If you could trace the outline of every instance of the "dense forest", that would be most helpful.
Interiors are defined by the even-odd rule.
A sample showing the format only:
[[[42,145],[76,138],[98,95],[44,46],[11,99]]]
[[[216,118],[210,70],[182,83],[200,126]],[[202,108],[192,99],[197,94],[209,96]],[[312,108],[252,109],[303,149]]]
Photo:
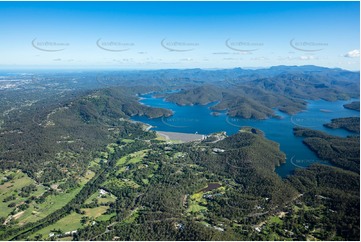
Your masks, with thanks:
[[[73,99],[68,98],[58,102],[52,102],[48,99],[30,106],[27,111],[8,116],[6,122],[0,134],[0,151],[1,169],[19,168],[23,170],[31,177],[40,182],[50,182],[60,180],[71,176],[70,172],[80,174],[85,171],[91,157],[103,147],[110,143],[116,138],[131,134],[136,137],[139,133],[141,124],[132,123],[124,119],[134,115],[144,115],[151,117],[169,116],[172,112],[164,109],[148,107],[140,104],[135,97],[127,94],[131,91],[120,87],[98,91],[94,91]],[[43,169],[45,162],[48,169]]]
[[[327,134],[323,132],[304,128],[294,127],[294,135],[305,137],[303,141],[310,149],[316,153],[319,158],[329,161],[333,164],[345,169],[360,173],[360,136],[352,136],[344,138],[343,137],[333,136]]]
[[[272,78],[263,78],[245,81],[244,82],[238,81],[232,84],[231,88],[214,84],[210,85],[204,85],[200,87],[188,88],[177,93],[172,93],[165,95],[167,101],[174,102],[180,105],[184,105],[205,104],[218,101],[219,102],[210,108],[215,111],[227,110],[228,115],[233,116],[238,116],[244,118],[264,119],[270,117],[275,116],[273,108],[289,114],[293,114],[305,110],[307,104],[306,99],[314,100],[321,99],[331,101],[359,96],[355,91],[359,91],[359,83],[352,81],[334,82],[331,84],[330,80],[324,77],[319,77],[312,75],[299,75],[293,73],[291,74],[282,74],[276,75]]]
[[[360,131],[360,118],[358,117],[348,117],[346,118],[342,118],[332,119],[331,122],[332,123],[324,124],[325,127],[336,129],[339,128],[341,128],[345,129],[351,132],[359,133]]]
[[[283,227],[288,227],[294,224],[307,224],[309,231],[315,230],[320,231],[316,234],[321,235],[322,240],[329,240],[333,239],[358,241],[360,236],[360,191],[360,176],[355,173],[337,168],[323,165],[312,165],[309,169],[298,169],[294,174],[288,178],[290,182],[299,192],[303,194],[302,199],[307,207],[316,209],[307,209],[301,213],[293,209],[289,215],[285,219]]]
[[[180,105],[189,105],[215,103],[211,110],[227,110],[227,115],[258,119],[274,117],[274,108],[290,114],[304,110],[307,105],[306,99],[338,100],[359,96],[359,73],[311,66],[297,67],[280,66],[255,71],[240,69],[207,71],[199,69],[183,70],[65,73],[39,73],[33,76],[19,75],[12,83],[14,89],[0,89],[0,155],[0,240],[358,240],[360,232],[359,204],[360,140],[357,135],[343,138],[310,129],[295,127],[293,132],[321,159],[329,161],[332,166],[315,164],[305,169],[297,169],[284,180],[275,173],[275,168],[287,161],[278,144],[266,138],[261,130],[243,126],[235,135],[228,136],[223,132],[208,135],[202,140],[187,142],[167,139],[150,130],[143,124],[131,121],[132,116],[139,115],[151,118],[172,116],[172,110],[141,105],[138,95],[146,93],[154,93]],[[359,130],[359,118],[334,119],[327,127]],[[352,102],[347,108],[358,106]]]
[[[104,223],[80,231],[74,238],[82,240],[90,240],[99,235],[96,239],[107,240],[115,238],[122,240],[231,240],[249,239],[254,230],[252,226],[264,220],[268,215],[277,213],[281,207],[297,197],[297,192],[289,184],[285,184],[273,171],[274,167],[280,162],[284,162],[284,154],[280,152],[277,145],[261,136],[250,132],[241,132],[216,143],[189,143],[174,145],[164,143],[156,144],[144,156],[142,165],[148,165],[140,169],[140,165],[132,166],[127,170],[120,173],[116,171],[109,175],[108,179],[116,174],[116,178],[131,180],[140,186],[131,188],[121,187],[114,181],[106,182],[105,189],[122,198],[115,204],[116,218],[111,224],[111,230],[107,233],[98,233],[104,229]],[[205,191],[206,184],[218,184],[218,186]],[[225,151],[221,153],[215,153],[216,147]],[[144,184],[144,179],[149,179],[149,183]],[[159,168],[154,171],[154,163]],[[245,234],[242,230],[250,232]]]

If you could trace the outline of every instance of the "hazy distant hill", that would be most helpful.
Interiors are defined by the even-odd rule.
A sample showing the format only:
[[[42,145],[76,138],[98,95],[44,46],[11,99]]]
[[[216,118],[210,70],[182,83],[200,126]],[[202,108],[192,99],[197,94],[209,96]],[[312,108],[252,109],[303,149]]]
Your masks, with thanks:
[[[211,109],[216,110],[228,110],[229,116],[238,116],[246,118],[250,118],[263,119],[274,115],[272,108],[276,108],[284,112],[291,114],[298,112],[306,108],[306,99],[322,99],[331,101],[348,99],[354,97],[359,97],[360,84],[359,83],[359,72],[352,72],[339,69],[334,69],[312,66],[292,67],[294,66],[280,66],[267,69],[253,70],[245,70],[238,68],[230,70],[206,71],[197,70],[193,72],[194,79],[189,78],[189,81],[193,80],[192,86],[186,87],[179,93],[166,94],[166,100],[182,105],[205,104],[216,101],[220,102]],[[210,77],[203,81],[208,84],[199,86],[193,82],[202,75]],[[192,71],[188,70],[187,75],[190,75]],[[213,73],[212,77],[209,73]]]

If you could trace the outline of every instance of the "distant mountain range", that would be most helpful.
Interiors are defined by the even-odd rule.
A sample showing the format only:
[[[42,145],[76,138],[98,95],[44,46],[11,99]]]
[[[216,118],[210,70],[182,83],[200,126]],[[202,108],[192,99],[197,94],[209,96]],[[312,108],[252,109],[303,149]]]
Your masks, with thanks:
[[[293,114],[305,109],[307,104],[305,100],[323,99],[328,101],[343,100],[359,97],[360,83],[360,73],[347,71],[338,68],[332,69],[314,66],[276,66],[268,69],[252,70],[246,70],[239,68],[228,70],[206,71],[198,69],[179,71],[174,72],[182,72],[182,81],[188,80],[188,86],[184,87],[182,91],[165,95],[166,100],[182,105],[206,104],[217,101],[220,102],[211,108],[216,111],[223,110],[227,110],[230,116],[239,116],[245,118],[249,118],[262,119],[274,116],[274,108],[289,114]]]

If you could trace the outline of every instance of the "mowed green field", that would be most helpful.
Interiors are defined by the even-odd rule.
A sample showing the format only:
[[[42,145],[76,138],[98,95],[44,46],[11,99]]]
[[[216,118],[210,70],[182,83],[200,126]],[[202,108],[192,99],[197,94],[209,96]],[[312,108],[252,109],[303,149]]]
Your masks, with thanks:
[[[38,204],[31,204],[26,214],[27,216],[21,217],[20,222],[21,220],[20,225],[23,224],[30,222],[34,222],[40,219],[45,217],[55,211],[61,208],[71,200],[81,189],[81,187],[77,187],[79,188],[74,189],[68,193],[61,193],[57,195],[52,195],[47,197],[44,203]]]
[[[85,216],[87,216],[91,218],[97,218],[106,212],[106,210],[110,207],[108,206],[101,206],[93,208],[88,208],[80,209],[85,212]]]
[[[68,192],[63,192],[56,195],[51,195],[46,198],[44,203],[38,204],[31,204],[29,208],[26,212],[20,219],[19,224],[21,225],[30,222],[34,222],[40,219],[45,217],[55,211],[61,208],[66,204],[79,193],[82,188],[94,175],[94,173],[88,170],[86,177],[82,177],[80,181],[80,186]]]
[[[41,185],[37,185],[35,181],[19,170],[7,170],[0,173],[0,177],[1,181],[9,180],[5,177],[12,177],[12,179],[3,183],[0,187],[0,200],[1,204],[0,208],[0,217],[5,217],[6,219],[14,209],[7,206],[11,203],[15,203],[18,205],[22,204],[25,200],[29,199],[27,197],[23,197],[19,196],[22,188],[26,186],[32,185],[36,185],[37,190],[31,193],[32,196],[38,196],[45,192],[45,187]],[[13,195],[16,199],[4,202],[4,198],[5,199]],[[26,214],[22,213],[24,214],[20,216],[24,216]]]
[[[141,161],[145,155],[149,150],[147,148],[146,150],[142,150],[123,157],[118,160],[117,162],[117,166],[120,167],[121,167],[127,164],[135,164]]]
[[[5,171],[0,174],[0,179],[4,180],[8,176],[14,176],[11,180],[0,185],[0,199],[1,203],[0,208],[0,217],[9,218],[10,214],[15,208],[7,207],[11,203],[16,203],[16,206],[23,204],[30,196],[39,197],[47,190],[44,186],[36,184],[36,182],[18,169],[17,171]],[[16,212],[11,218],[20,226],[30,222],[34,222],[45,217],[58,209],[59,209],[69,202],[94,175],[94,172],[88,171],[85,177],[80,178],[80,186],[68,192],[60,192],[54,195],[48,195],[43,203],[37,203],[32,200],[28,205],[30,206],[25,210]],[[22,197],[18,195],[22,188],[31,184],[35,185],[37,190],[33,192],[27,197]],[[2,201],[13,194],[17,199],[6,202]]]
[[[116,198],[115,196],[109,193],[102,195],[98,191],[93,194],[86,200],[84,204],[89,204],[95,199],[97,199],[98,203],[102,203],[115,202]]]
[[[48,226],[38,231],[30,237],[30,239],[34,239],[37,234],[41,234],[44,239],[49,238],[49,234],[54,230],[60,230],[64,233],[71,231],[77,230],[79,228],[83,227],[81,223],[81,218],[85,215],[81,215],[76,213],[72,213],[67,216],[61,219],[55,223]]]
[[[84,214],[78,214],[74,212],[56,222],[56,223],[50,225],[40,230],[35,234],[30,237],[30,239],[35,239],[35,235],[41,234],[43,239],[49,238],[49,234],[56,230],[61,230],[63,234],[67,232],[69,232],[74,231],[87,225],[94,219],[94,221],[100,221],[107,220],[103,218],[111,219],[109,218],[115,214],[103,215],[109,207],[110,206],[99,206],[99,207],[83,209],[80,209],[86,213]],[[82,217],[86,217],[85,216],[89,218],[88,222],[85,224],[81,224]]]

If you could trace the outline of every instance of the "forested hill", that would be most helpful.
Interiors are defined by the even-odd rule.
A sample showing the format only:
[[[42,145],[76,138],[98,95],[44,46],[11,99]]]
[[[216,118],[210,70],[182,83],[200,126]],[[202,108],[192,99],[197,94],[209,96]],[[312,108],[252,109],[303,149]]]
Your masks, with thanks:
[[[360,111],[360,102],[358,101],[357,101],[343,105],[345,108],[357,111]]]
[[[88,92],[87,94],[80,94],[75,97],[71,95],[61,101],[51,98],[45,100],[28,107],[26,111],[9,116],[0,134],[0,159],[2,169],[19,168],[23,170],[39,182],[50,182],[66,178],[71,173],[77,175],[83,173],[92,155],[98,150],[103,148],[118,136],[123,136],[129,134],[137,135],[142,133],[141,126],[129,122],[123,119],[135,115],[145,115],[149,117],[171,116],[171,111],[163,109],[148,107],[140,104],[134,95],[134,91],[123,87],[117,87]],[[75,152],[76,156],[68,156],[68,151]],[[47,169],[43,170],[45,162]]]
[[[324,126],[330,128],[334,129],[341,128],[345,129],[351,132],[360,133],[360,118],[358,117],[347,117],[345,118],[339,118],[333,119],[332,118],[331,123],[324,124]]]
[[[360,237],[360,176],[355,173],[337,168],[323,165],[316,164],[306,169],[299,169],[295,171],[294,175],[288,178],[291,184],[303,195],[302,197],[305,202],[307,208],[313,208],[302,211],[293,210],[290,216],[286,216],[280,229],[285,229],[296,222],[300,224],[307,224],[307,229],[300,233],[308,234],[308,231],[319,231],[322,226],[324,230],[322,236],[324,240],[343,240],[358,241]],[[307,238],[314,238],[310,236]]]
[[[324,132],[313,130],[305,128],[295,127],[294,130],[294,134],[297,136],[304,137],[303,141],[310,149],[316,153],[319,158],[330,161],[333,164],[344,169],[349,170],[360,174],[360,136],[351,136],[346,138],[335,136],[329,135]]]
[[[173,93],[165,95],[167,101],[175,102],[180,105],[205,104],[217,101],[220,102],[211,108],[214,110],[227,110],[230,116],[239,116],[245,118],[249,118],[262,119],[274,116],[273,107],[289,114],[293,114],[306,109],[306,100],[323,99],[329,101],[348,99],[354,97],[359,97],[359,73],[345,72],[343,76],[341,71],[333,70],[335,71],[300,73],[296,71],[285,70],[279,74],[261,78],[253,76],[241,76],[232,80],[226,79],[222,82],[203,85],[186,88],[178,93]]]
[[[129,120],[132,115],[143,115],[153,118],[173,115],[170,110],[142,105],[137,95],[160,92],[168,100],[183,105],[214,103],[213,110],[228,110],[228,115],[261,119],[273,116],[274,107],[289,114],[305,109],[307,99],[321,98],[327,100],[345,99],[359,96],[359,73],[313,66],[293,67],[281,66],[258,70],[246,70],[239,68],[228,70],[170,70],[109,72],[102,74],[92,72],[59,74],[41,73],[35,78],[20,74],[15,77],[0,76],[0,149],[0,240],[214,240],[359,240],[359,173],[360,165],[359,136],[343,138],[304,128],[294,128],[294,134],[303,138],[304,143],[321,158],[338,167],[315,165],[296,171],[284,180],[273,171],[286,159],[278,144],[266,139],[262,131],[251,127],[244,127],[236,134],[227,137],[224,132],[208,135],[205,139],[186,143],[168,139],[151,131],[147,131],[143,125]],[[332,127],[355,127],[355,120],[334,120]]]
[[[145,78],[149,85],[154,85],[157,79],[163,86],[169,89],[182,89],[177,93],[170,93],[161,95],[168,101],[173,102],[179,105],[195,105],[199,104],[203,105],[208,103],[217,102],[218,103],[211,108],[216,111],[223,110],[227,110],[228,115],[248,118],[263,119],[274,116],[274,108],[289,114],[293,114],[306,109],[306,100],[310,100],[323,99],[329,101],[342,100],[359,97],[360,83],[359,84],[360,72],[353,72],[335,68],[333,69],[314,66],[277,66],[266,69],[250,70],[238,68],[225,70],[204,70],[200,69],[178,70],[165,70],[137,72],[137,76],[128,72],[128,81],[124,75],[121,80],[131,85],[130,80],[138,83],[144,83]],[[117,85],[117,82],[109,78],[109,82],[113,85]]]

